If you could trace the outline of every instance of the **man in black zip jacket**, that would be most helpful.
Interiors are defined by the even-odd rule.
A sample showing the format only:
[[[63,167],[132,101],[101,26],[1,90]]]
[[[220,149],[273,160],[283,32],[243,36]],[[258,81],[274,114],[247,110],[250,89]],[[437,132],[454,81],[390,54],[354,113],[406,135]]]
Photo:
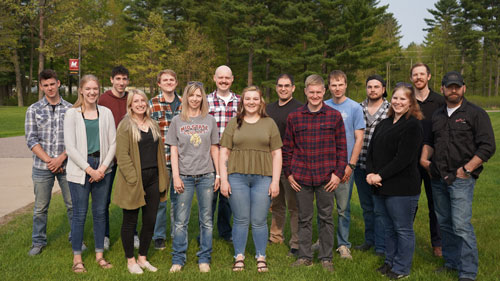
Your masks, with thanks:
[[[462,75],[455,71],[450,71],[443,77],[441,89],[446,101],[446,106],[439,109],[434,113],[432,120],[432,132],[424,141],[424,146],[421,157],[421,165],[430,172],[432,180],[431,182],[435,208],[442,236],[442,249],[445,265],[437,271],[458,271],[459,281],[475,280],[478,269],[478,254],[476,238],[471,224],[473,192],[476,181],[483,168],[482,163],[492,157],[495,151],[495,142],[493,130],[489,117],[483,109],[467,101],[464,97],[466,87]]]

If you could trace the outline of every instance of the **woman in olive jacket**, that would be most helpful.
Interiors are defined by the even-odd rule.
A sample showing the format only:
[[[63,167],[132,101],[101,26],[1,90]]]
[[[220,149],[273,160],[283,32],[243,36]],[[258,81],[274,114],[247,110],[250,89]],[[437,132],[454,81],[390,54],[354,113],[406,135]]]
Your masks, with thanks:
[[[116,176],[116,186],[113,197],[113,202],[123,209],[123,221],[121,231],[122,242],[127,260],[127,266],[130,273],[135,274],[142,274],[144,269],[154,272],[158,270],[148,262],[146,256],[153,235],[159,201],[165,202],[167,195],[168,185],[170,181],[166,168],[164,147],[159,128],[155,121],[150,118],[150,110],[147,104],[147,96],[139,90],[133,90],[128,93],[127,104],[127,114],[118,126],[116,141],[117,145],[116,154],[118,166],[118,172]],[[142,219],[143,223],[140,235],[139,255],[137,261],[134,256],[133,237],[140,207],[142,210]]]

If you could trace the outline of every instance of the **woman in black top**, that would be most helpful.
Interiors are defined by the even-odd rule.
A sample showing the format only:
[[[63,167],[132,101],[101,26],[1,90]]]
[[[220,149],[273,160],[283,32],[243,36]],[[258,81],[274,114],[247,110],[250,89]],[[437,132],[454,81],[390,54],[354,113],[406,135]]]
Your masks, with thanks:
[[[413,88],[409,84],[399,83],[394,90],[391,101],[391,107],[388,112],[388,117],[377,125],[370,143],[367,156],[367,182],[374,186],[375,202],[375,207],[382,213],[385,227],[385,240],[386,256],[384,264],[376,270],[392,279],[400,279],[409,275],[415,246],[415,236],[413,228],[413,222],[419,200],[421,181],[418,169],[418,158],[423,139],[423,131],[419,120],[423,117],[416,99]]]

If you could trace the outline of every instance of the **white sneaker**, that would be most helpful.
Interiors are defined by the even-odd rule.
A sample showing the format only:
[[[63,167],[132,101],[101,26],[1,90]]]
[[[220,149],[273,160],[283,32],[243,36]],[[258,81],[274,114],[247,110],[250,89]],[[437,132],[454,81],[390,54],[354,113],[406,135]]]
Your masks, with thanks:
[[[199,267],[200,272],[205,273],[210,272],[210,265],[207,263],[201,263],[200,262]]]
[[[138,261],[139,266],[143,269],[147,269],[148,271],[155,272],[158,270],[157,268],[153,266],[147,261],[145,263],[141,264]]]
[[[344,245],[340,245],[342,246],[338,247],[336,251],[339,252],[340,256],[340,258],[349,259],[350,259],[352,260],[352,256],[350,252],[350,251],[351,250]]]
[[[173,264],[170,269],[169,272],[171,273],[180,272],[182,268],[182,266],[178,264]]]
[[[109,250],[110,245],[110,241],[109,237],[104,237],[104,250]]]
[[[135,249],[139,249],[140,243],[139,237],[136,235],[134,235],[134,247]]]
[[[127,264],[128,269],[131,274],[142,274],[144,273],[140,266],[136,263],[132,265],[129,265]]]

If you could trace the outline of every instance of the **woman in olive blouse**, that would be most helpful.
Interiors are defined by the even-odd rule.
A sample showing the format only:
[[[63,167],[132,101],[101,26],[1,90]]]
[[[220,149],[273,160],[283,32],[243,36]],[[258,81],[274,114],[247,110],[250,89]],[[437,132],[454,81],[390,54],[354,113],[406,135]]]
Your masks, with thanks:
[[[233,271],[240,271],[244,269],[245,250],[248,234],[249,224],[252,224],[252,233],[256,252],[257,268],[259,272],[268,271],[266,260],[266,250],[268,233],[267,216],[271,200],[279,194],[279,180],[281,171],[282,159],[281,148],[282,144],[279,131],[273,119],[267,116],[261,90],[254,85],[243,89],[236,118],[231,119],[224,131],[220,144],[220,159],[221,193],[228,198],[233,212],[233,229],[232,233],[235,256]]]

